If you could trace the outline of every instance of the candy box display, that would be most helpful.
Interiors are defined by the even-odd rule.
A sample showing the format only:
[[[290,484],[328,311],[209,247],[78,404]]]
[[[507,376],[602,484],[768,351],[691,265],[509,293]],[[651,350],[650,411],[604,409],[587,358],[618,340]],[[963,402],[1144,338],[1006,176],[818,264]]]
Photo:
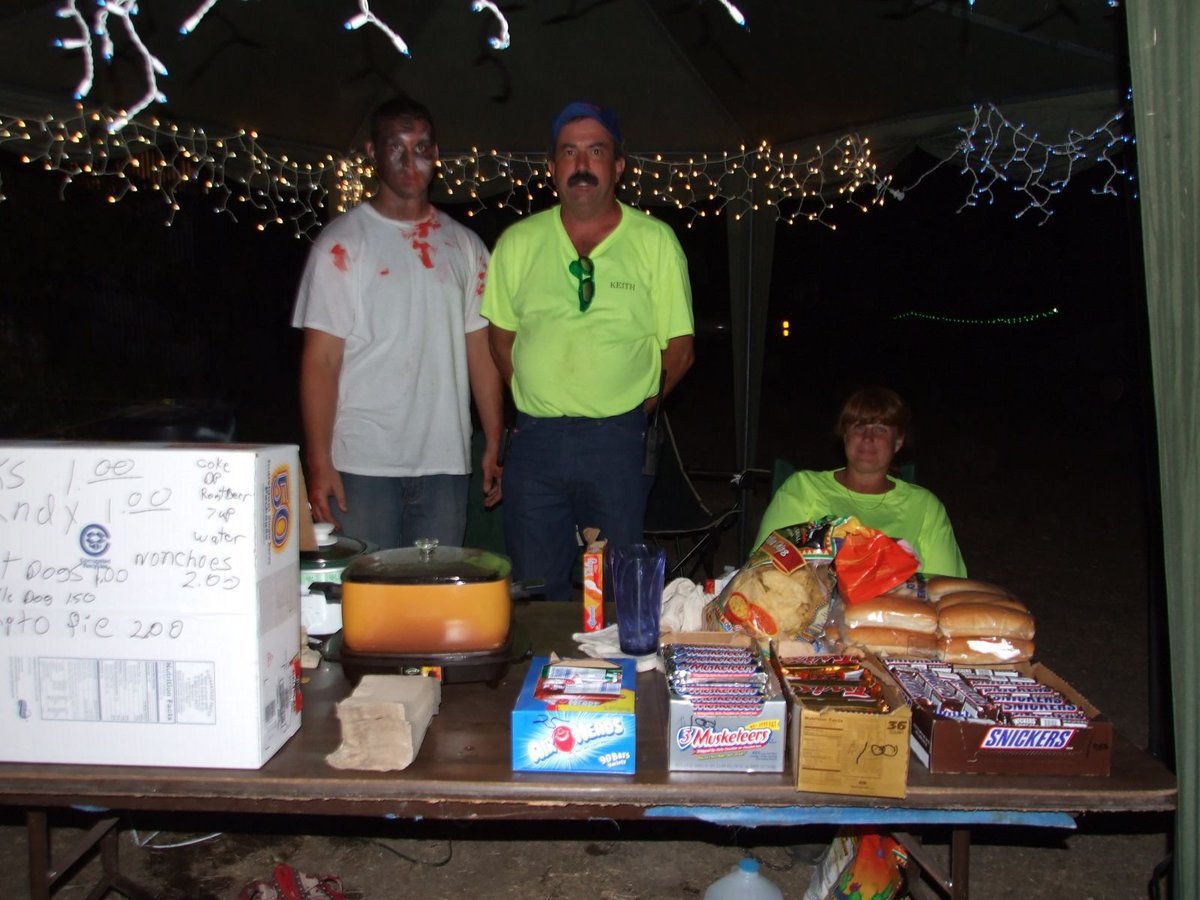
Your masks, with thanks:
[[[512,769],[516,771],[634,774],[636,770],[636,724],[635,713],[636,663],[634,659],[598,660],[594,659],[560,660],[534,656],[512,713]]]
[[[908,749],[912,715],[904,696],[878,659],[870,656],[859,659],[831,656],[807,656],[809,644],[785,641],[772,644],[772,660],[791,707],[790,734],[797,791],[902,798],[907,794]]]
[[[1109,775],[1113,726],[1079,692],[1044,665],[1023,663],[1011,666],[975,667],[911,660],[888,660],[888,667],[912,700],[913,722],[911,745],[914,754],[933,773],[964,773],[1067,775]]]
[[[756,642],[748,635],[716,632],[677,632],[664,635],[660,646],[667,672],[668,710],[668,768],[677,771],[783,772],[786,758],[787,705],[775,673],[763,661]]]

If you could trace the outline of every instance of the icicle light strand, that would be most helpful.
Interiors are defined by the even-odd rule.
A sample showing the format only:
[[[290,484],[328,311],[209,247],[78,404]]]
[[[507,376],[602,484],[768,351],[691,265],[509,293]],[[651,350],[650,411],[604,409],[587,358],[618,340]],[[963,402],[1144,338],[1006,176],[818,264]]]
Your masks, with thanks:
[[[78,32],[77,36],[60,38],[54,44],[62,50],[82,51],[84,71],[74,95],[80,101],[89,95],[94,85],[98,40],[100,56],[107,62],[114,57],[115,39],[110,18],[120,23],[129,43],[142,61],[146,87],[142,96],[126,111],[122,111],[107,123],[112,130],[119,130],[153,102],[166,103],[166,97],[158,83],[158,78],[168,76],[166,67],[144,41],[137,28],[138,0],[94,0],[95,7],[90,22],[78,4],[89,0],[67,0],[66,4],[56,11],[56,17],[71,20]],[[355,30],[369,24],[381,31],[401,55],[410,56],[410,50],[404,38],[372,11],[369,0],[358,0],[359,12],[344,22],[344,29]],[[499,33],[489,38],[489,45],[498,50],[509,48],[511,41],[508,19],[492,0],[473,0],[470,9],[475,12],[488,11],[497,19]],[[178,32],[186,37],[196,30],[220,0],[203,0],[179,26]],[[739,11],[725,0],[721,0],[734,20],[744,25],[744,19]]]
[[[1077,168],[1098,164],[1107,167],[1107,178],[1096,193],[1116,195],[1115,184],[1121,180],[1132,180],[1132,174],[1119,162],[1120,152],[1132,139],[1123,127],[1125,111],[1118,111],[1103,124],[1089,133],[1072,130],[1059,142],[1047,142],[1024,124],[1011,121],[994,104],[975,105],[973,122],[957,127],[961,137],[954,152],[921,175],[906,191],[915,188],[934,170],[955,161],[960,164],[960,172],[971,181],[960,210],[994,204],[997,192],[1006,189],[1016,194],[1025,204],[1014,216],[1018,218],[1031,213],[1039,217],[1039,224],[1045,224],[1053,213],[1051,204],[1066,188]]]
[[[629,153],[620,192],[623,200],[638,208],[668,205],[687,212],[689,227],[699,219],[726,214],[737,218],[764,208],[786,223],[811,222],[834,228],[829,213],[841,205],[864,212],[903,197],[936,168],[957,163],[969,186],[960,210],[995,203],[999,191],[1008,191],[1024,204],[1017,216],[1033,213],[1044,223],[1052,214],[1052,207],[1084,160],[1107,167],[1108,176],[1097,193],[1116,195],[1121,179],[1132,180],[1119,155],[1129,138],[1121,128],[1124,113],[1118,112],[1089,134],[1073,132],[1054,144],[1007,120],[996,106],[977,107],[955,150],[902,190],[895,189],[892,176],[876,170],[869,139],[851,133],[805,154],[779,152],[764,143],[755,148],[722,153]],[[167,207],[166,222],[171,222],[187,185],[214,202],[215,211],[238,216],[249,213],[260,226],[289,223],[297,235],[312,235],[329,216],[354,206],[367,196],[372,173],[365,155],[326,155],[300,159],[265,148],[254,131],[217,135],[143,115],[115,129],[125,113],[85,109],[81,102],[69,116],[20,117],[0,111],[0,146],[63,178],[63,192],[77,178],[99,179],[113,203],[142,186],[161,194]],[[529,213],[536,197],[554,197],[543,154],[475,150],[441,155],[434,195],[473,205],[473,212],[494,206]]]

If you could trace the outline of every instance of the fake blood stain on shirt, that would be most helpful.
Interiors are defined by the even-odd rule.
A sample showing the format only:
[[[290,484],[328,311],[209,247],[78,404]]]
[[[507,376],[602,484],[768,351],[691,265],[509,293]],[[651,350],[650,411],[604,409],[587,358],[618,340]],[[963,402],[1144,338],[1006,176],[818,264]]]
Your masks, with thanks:
[[[440,223],[431,220],[419,223],[411,234],[411,246],[418,252],[422,265],[428,269],[434,268],[432,248],[428,240],[431,232],[441,227]]]
[[[340,244],[335,244],[330,251],[333,258],[333,264],[339,271],[348,272],[348,255],[346,249]]]

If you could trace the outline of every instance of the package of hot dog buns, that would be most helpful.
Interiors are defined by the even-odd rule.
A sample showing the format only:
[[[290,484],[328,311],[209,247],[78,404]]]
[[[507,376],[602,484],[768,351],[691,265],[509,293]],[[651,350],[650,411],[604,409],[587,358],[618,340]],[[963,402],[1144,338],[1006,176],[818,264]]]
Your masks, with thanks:
[[[980,580],[916,574],[887,592],[858,604],[833,603],[822,646],[848,653],[872,652],[884,656],[912,657],[978,665],[1031,661],[1035,648],[1036,623],[1028,607],[1005,588]]]

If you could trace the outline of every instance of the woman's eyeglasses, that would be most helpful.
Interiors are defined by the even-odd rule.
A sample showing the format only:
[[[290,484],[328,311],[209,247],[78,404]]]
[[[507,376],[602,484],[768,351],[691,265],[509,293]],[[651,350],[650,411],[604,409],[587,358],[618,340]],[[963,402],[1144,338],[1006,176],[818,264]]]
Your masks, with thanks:
[[[580,258],[570,263],[569,268],[570,273],[579,280],[578,293],[579,306],[580,312],[586,312],[590,305],[595,295],[594,264],[588,256],[581,256]]]
[[[877,422],[860,422],[852,425],[847,429],[850,434],[861,437],[868,435],[868,434],[876,438],[883,438],[887,437],[891,430],[891,426]]]

